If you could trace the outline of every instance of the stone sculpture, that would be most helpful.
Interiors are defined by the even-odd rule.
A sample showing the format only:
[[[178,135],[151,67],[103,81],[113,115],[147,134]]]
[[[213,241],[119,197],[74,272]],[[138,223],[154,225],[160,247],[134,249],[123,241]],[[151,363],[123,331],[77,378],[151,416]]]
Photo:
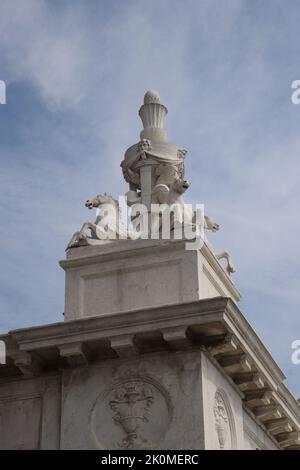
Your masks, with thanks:
[[[75,232],[66,249],[78,246],[81,244],[88,244],[89,239],[99,239],[116,238],[117,235],[120,238],[127,238],[126,228],[122,224],[121,219],[121,215],[118,201],[111,196],[105,193],[102,195],[98,195],[92,199],[88,199],[84,205],[90,209],[97,207],[99,211],[95,223],[88,221],[84,223],[79,231]],[[90,235],[87,234],[87,230],[90,230]]]
[[[226,251],[224,251],[218,254],[215,254],[215,255],[218,260],[223,259],[224,259],[227,261],[226,270],[229,275],[235,272],[235,269],[232,263],[232,262],[230,254]]]
[[[164,127],[164,120],[168,110],[161,102],[159,95],[156,91],[150,90],[144,95],[144,102],[139,111],[139,115],[143,123],[143,129],[140,134],[140,141],[128,148],[121,163],[122,172],[125,180],[129,185],[129,190],[126,194],[128,207],[132,207],[136,204],[142,204],[150,214],[153,210],[152,204],[157,204],[176,209],[176,222],[189,225],[196,228],[197,218],[195,212],[185,204],[183,196],[190,186],[190,182],[185,177],[185,161],[187,150],[168,142],[166,131]],[[76,232],[69,243],[67,249],[82,245],[90,244],[90,240],[96,240],[105,238],[112,239],[137,238],[124,225],[121,220],[119,205],[117,201],[111,196],[104,194],[86,202],[88,209],[97,208],[99,212],[94,223],[88,221],[84,223],[80,231]],[[226,259],[226,270],[229,275],[235,271],[229,254],[225,251],[216,255],[216,260]],[[204,220],[204,228],[214,232],[219,230],[220,226],[205,215]],[[105,214],[105,208],[108,204],[112,204],[111,215]],[[174,213],[169,227],[173,230],[175,225]],[[131,219],[134,225],[138,216],[135,212]],[[205,236],[205,242],[212,248]]]

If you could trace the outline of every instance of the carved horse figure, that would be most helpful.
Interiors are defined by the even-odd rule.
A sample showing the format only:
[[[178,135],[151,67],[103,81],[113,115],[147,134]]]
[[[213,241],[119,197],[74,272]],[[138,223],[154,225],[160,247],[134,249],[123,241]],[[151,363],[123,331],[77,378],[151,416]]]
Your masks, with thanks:
[[[126,227],[120,222],[121,214],[118,201],[111,196],[104,193],[86,201],[85,206],[90,209],[94,208],[98,208],[98,214],[94,223],[89,221],[84,223],[79,231],[75,232],[66,249],[80,245],[80,241],[91,239],[106,239],[127,238],[127,234]],[[90,230],[90,235],[87,234],[87,230]]]
[[[227,263],[226,268],[226,270],[229,275],[235,272],[235,269],[232,263],[232,260],[230,255],[227,251],[223,251],[223,252],[216,254],[215,255],[218,260],[223,259],[225,259]]]
[[[72,247],[81,246],[82,242],[91,239],[97,240],[122,238],[120,239],[135,238],[127,228],[121,221],[121,212],[118,201],[111,196],[104,193],[86,201],[85,206],[90,209],[94,208],[98,208],[98,214],[94,223],[89,221],[85,222],[79,231],[75,232],[66,249],[67,250]],[[226,270],[229,275],[235,272],[235,269],[232,263],[231,257],[227,251],[222,251],[224,252],[215,255],[217,260],[224,259],[227,261]],[[214,232],[219,230],[219,225],[211,220],[208,216],[204,216],[205,228]],[[176,185],[180,185],[179,196],[187,189],[189,185],[187,181],[179,179]],[[206,242],[210,247],[212,251],[214,250],[206,238]],[[166,185],[167,194],[172,193]],[[175,202],[171,197],[172,201],[167,201],[168,203]],[[194,222],[194,215],[191,214],[193,222]],[[184,209],[184,204],[182,200],[181,203]],[[89,229],[90,235],[86,234]],[[181,192],[181,186],[183,187]],[[165,185],[157,185],[161,186]]]

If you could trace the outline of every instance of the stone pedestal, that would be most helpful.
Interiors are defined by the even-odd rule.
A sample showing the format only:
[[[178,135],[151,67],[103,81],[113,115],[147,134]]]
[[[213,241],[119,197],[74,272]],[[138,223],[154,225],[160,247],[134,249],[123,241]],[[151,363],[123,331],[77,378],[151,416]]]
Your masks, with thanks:
[[[60,262],[66,274],[65,321],[82,318],[102,315],[152,306],[159,306],[199,300],[218,296],[229,297],[235,302],[239,301],[240,295],[229,276],[220,264],[208,246],[204,245],[201,250],[186,250],[186,241],[165,241],[143,240],[129,241],[109,241],[95,246],[79,247],[69,251],[66,260]]]

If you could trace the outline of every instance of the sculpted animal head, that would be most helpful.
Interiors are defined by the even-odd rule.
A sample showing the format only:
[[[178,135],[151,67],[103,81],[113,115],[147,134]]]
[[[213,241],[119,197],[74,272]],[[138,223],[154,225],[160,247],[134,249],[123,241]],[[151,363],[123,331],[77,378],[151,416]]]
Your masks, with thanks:
[[[172,190],[172,191],[182,194],[190,187],[190,183],[188,180],[178,179],[173,183],[173,184],[171,188]]]
[[[97,195],[97,196],[93,198],[86,201],[85,206],[89,208],[89,209],[96,208],[104,204],[111,204],[116,208],[118,209],[119,207],[118,201],[116,200],[111,196],[105,193],[103,194]]]

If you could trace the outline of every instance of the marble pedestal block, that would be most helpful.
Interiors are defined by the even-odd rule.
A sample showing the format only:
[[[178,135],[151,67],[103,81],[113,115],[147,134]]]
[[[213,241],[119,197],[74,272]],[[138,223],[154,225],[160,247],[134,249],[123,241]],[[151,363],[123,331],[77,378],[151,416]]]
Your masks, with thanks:
[[[145,307],[166,305],[199,300],[218,296],[229,297],[235,302],[240,301],[240,295],[229,276],[220,264],[208,246],[204,245],[201,250],[186,250],[186,241],[169,241],[137,240],[108,242],[94,246],[80,247],[70,250],[67,255],[67,259],[60,262],[66,273],[65,316],[65,321],[131,310]]]

